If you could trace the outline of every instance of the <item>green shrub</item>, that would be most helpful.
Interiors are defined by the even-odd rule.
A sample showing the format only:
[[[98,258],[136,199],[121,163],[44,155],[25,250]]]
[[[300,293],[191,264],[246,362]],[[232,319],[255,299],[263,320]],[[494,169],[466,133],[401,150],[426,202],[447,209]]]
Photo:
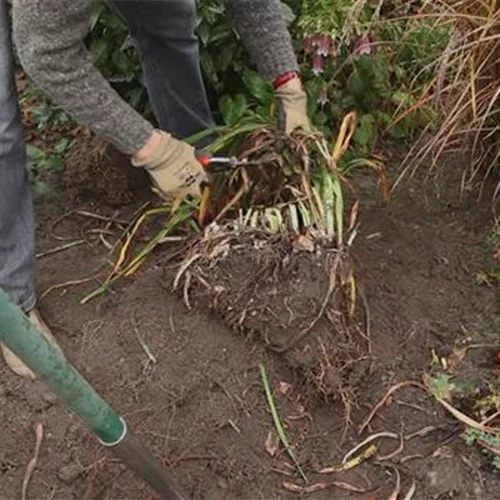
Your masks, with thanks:
[[[330,137],[344,115],[355,110],[359,117],[359,125],[354,140],[354,148],[364,155],[370,151],[377,138],[383,136],[398,140],[412,137],[414,133],[435,122],[436,116],[432,107],[419,103],[419,96],[435,75],[433,63],[448,44],[450,33],[446,26],[435,27],[430,21],[408,17],[391,19],[392,9],[379,10],[380,2],[371,3],[357,0],[290,0],[285,3],[300,64],[309,101],[309,111],[314,125]],[[199,0],[197,30],[200,42],[201,64],[212,106],[216,109],[218,122],[233,123],[249,109],[267,117],[274,113],[271,87],[260,78],[227,18],[222,0]],[[139,61],[125,26],[102,2],[97,2],[93,8],[90,34],[88,42],[101,71],[134,107],[144,111],[147,100],[142,81]]]

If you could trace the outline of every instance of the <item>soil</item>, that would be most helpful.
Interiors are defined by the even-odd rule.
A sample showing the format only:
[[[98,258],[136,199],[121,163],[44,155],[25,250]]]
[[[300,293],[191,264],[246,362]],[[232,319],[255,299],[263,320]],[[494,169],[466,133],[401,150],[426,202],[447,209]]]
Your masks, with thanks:
[[[463,426],[421,388],[409,385],[392,394],[361,435],[357,432],[374,406],[396,382],[420,381],[431,365],[432,355],[448,357],[457,343],[470,337],[474,343],[491,344],[498,341],[499,296],[495,288],[477,286],[475,276],[490,264],[485,242],[492,225],[488,203],[458,200],[451,189],[444,193],[415,181],[388,204],[377,201],[369,182],[363,190],[361,224],[353,249],[353,267],[360,293],[358,320],[339,324],[335,311],[343,312],[350,302],[338,296],[311,332],[285,353],[269,348],[281,344],[286,333],[294,335],[317,318],[329,284],[327,268],[334,254],[323,248],[310,254],[294,251],[293,242],[265,241],[269,252],[256,262],[241,239],[241,251],[231,251],[211,269],[199,262],[192,268],[187,307],[184,286],[173,292],[173,282],[177,274],[179,243],[166,243],[135,276],[119,283],[106,295],[81,306],[80,299],[97,286],[95,280],[76,285],[67,284],[97,274],[107,263],[108,251],[99,235],[113,242],[114,224],[87,213],[127,220],[142,200],[110,202],[107,194],[93,197],[81,182],[72,187],[70,176],[65,184],[72,196],[61,195],[59,204],[38,202],[38,285],[40,308],[71,361],[120,414],[193,499],[290,499],[300,496],[283,483],[303,484],[283,447],[274,447],[275,431],[259,376],[259,363],[265,363],[282,421],[309,484],[326,483],[332,487],[306,496],[315,499],[389,499],[400,481],[401,499],[416,485],[414,499],[498,499],[500,478],[477,449],[466,446],[460,436]],[[0,481],[3,499],[20,498],[22,481],[35,447],[34,424],[43,423],[44,435],[36,468],[29,484],[28,499],[157,499],[148,487],[124,468],[39,382],[30,383],[16,378],[0,363],[0,443]],[[339,464],[344,454],[372,433],[393,432],[397,437],[377,440],[377,456],[352,469],[327,475],[317,473],[322,468]],[[495,347],[482,347],[467,356],[461,369],[482,381],[490,379],[498,366]],[[197,274],[232,292],[253,273],[257,277],[242,297],[220,292],[218,304],[213,293],[203,293]],[[326,352],[322,366],[333,370],[321,378],[316,358],[308,359],[307,352],[317,352],[322,341]],[[84,238],[85,243],[56,253],[43,254],[63,244]],[[349,424],[346,428],[346,403],[339,389],[349,386]],[[245,302],[253,304],[241,321]]]

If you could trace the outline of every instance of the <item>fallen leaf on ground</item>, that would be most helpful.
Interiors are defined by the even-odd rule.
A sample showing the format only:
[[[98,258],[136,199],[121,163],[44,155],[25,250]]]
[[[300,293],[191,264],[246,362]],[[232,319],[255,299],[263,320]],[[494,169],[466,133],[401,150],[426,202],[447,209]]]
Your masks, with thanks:
[[[304,235],[300,235],[294,242],[294,246],[297,250],[301,251],[314,252],[315,248],[314,241],[309,237]]]
[[[266,451],[271,457],[275,456],[279,448],[279,446],[280,440],[278,435],[274,432],[270,431],[266,439],[265,446]]]
[[[447,367],[448,371],[454,372],[458,368],[465,358],[469,348],[467,347],[455,347],[451,355],[447,359]]]
[[[286,395],[290,392],[292,388],[292,384],[282,381],[278,383],[278,390],[282,395]]]
[[[339,465],[321,469],[319,472],[321,474],[327,474],[335,472],[341,472],[349,470],[354,468],[358,466],[362,463],[370,458],[376,454],[377,448],[375,445],[371,445],[364,451],[354,458],[347,462]]]

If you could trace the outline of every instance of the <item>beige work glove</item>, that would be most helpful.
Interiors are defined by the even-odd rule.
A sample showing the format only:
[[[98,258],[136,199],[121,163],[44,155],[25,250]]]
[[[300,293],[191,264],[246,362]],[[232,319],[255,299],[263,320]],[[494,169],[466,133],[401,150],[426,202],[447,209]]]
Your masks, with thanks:
[[[295,130],[300,128],[306,132],[310,132],[311,128],[307,113],[307,97],[303,89],[302,83],[299,78],[295,78],[275,89],[275,96],[278,102],[278,117],[280,129],[288,135]]]
[[[201,184],[208,181],[206,173],[203,167],[197,159],[195,155],[195,149],[185,142],[177,140],[169,134],[162,131],[158,131],[161,136],[161,140],[157,148],[152,156],[144,160],[138,160],[132,159],[132,164],[137,167],[142,167],[147,170],[153,182],[160,191],[166,195],[177,200],[182,199],[189,195],[196,197],[201,197]]]

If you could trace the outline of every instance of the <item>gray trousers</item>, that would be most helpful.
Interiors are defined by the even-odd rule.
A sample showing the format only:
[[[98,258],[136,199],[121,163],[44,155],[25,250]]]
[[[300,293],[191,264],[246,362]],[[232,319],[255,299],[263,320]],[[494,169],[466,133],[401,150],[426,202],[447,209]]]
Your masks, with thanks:
[[[196,20],[195,0],[109,0],[109,4],[127,23],[140,54],[146,86],[154,112],[161,128],[181,139],[207,128],[212,121],[200,70],[198,44],[195,34]],[[12,49],[7,16],[7,0],[0,0],[0,285],[15,303],[27,310],[35,305],[34,280],[34,222],[32,202],[27,175],[25,146],[13,76]]]
[[[108,0],[108,3],[126,22],[139,52],[146,86],[152,107],[159,124],[162,129],[171,133],[176,137],[182,139],[203,130],[213,123],[200,70],[198,42],[195,34],[196,24],[196,0]]]
[[[34,280],[34,221],[32,200],[28,182],[28,175],[26,165],[26,153],[23,133],[13,72],[12,49],[8,21],[7,0],[0,0],[0,285],[7,293],[12,301],[27,311],[35,305]]]

